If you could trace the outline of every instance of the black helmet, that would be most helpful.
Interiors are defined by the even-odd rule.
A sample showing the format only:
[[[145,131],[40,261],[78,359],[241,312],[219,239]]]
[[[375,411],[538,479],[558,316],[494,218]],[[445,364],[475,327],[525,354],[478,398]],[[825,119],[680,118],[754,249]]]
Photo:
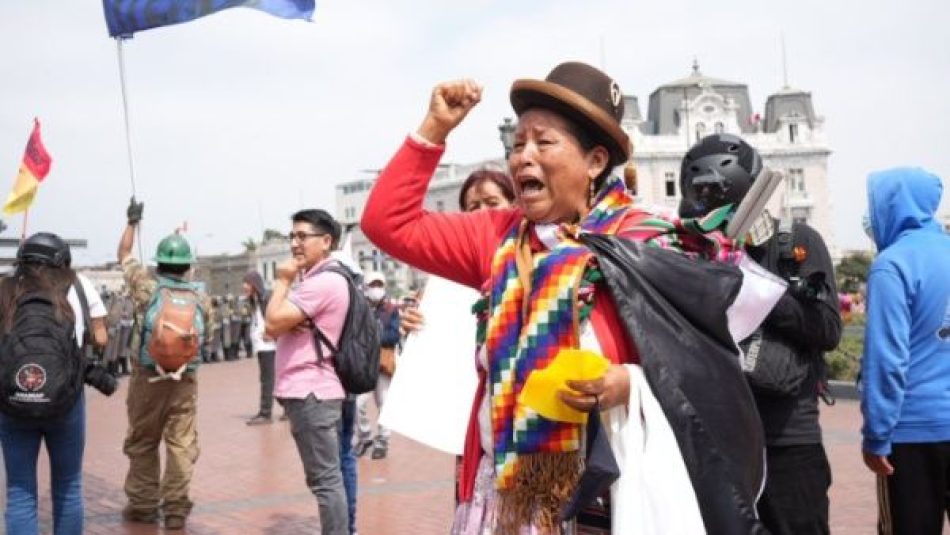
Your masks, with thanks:
[[[762,169],[762,161],[758,152],[741,138],[730,134],[714,134],[705,137],[688,150],[682,162],[680,177],[680,185],[682,198],[679,210],[680,217],[700,217],[714,209],[729,204],[736,204],[741,201]]]
[[[69,245],[56,234],[45,232],[38,232],[21,243],[17,252],[17,263],[30,263],[41,264],[53,267],[71,267],[71,254]]]

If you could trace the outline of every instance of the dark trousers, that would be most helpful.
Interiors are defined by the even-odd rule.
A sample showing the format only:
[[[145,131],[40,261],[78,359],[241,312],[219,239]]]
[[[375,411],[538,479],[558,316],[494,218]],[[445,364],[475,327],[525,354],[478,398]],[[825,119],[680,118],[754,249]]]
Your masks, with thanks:
[[[831,470],[823,446],[819,444],[767,447],[767,477],[764,491],[756,507],[762,521],[772,535],[806,535],[817,534],[824,535],[829,533],[829,502],[827,494],[831,484]]]
[[[883,535],[901,534],[926,535],[941,535],[946,514],[950,519],[950,442],[914,443],[892,444],[892,452],[888,458],[895,471],[891,476],[878,476],[879,533]]]
[[[259,376],[261,388],[260,403],[259,414],[266,417],[271,417],[274,398],[273,396],[275,375],[275,351],[261,351],[257,353],[259,368]]]
[[[356,413],[356,404],[355,399],[347,399],[343,401],[340,425],[340,460],[343,479],[346,496],[351,534],[356,532],[356,512],[358,485],[357,461],[353,447],[353,441]]]
[[[242,324],[241,333],[241,342],[245,350],[245,354],[246,358],[252,358],[254,354],[253,351],[253,346],[250,335],[250,324]]]

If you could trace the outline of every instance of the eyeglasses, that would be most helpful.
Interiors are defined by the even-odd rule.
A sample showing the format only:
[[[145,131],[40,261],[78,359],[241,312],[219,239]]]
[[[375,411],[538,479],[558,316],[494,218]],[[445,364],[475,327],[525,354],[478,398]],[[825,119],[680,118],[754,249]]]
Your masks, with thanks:
[[[287,238],[291,241],[297,241],[302,242],[311,237],[317,237],[324,236],[328,233],[321,233],[298,231],[292,231],[287,234]]]

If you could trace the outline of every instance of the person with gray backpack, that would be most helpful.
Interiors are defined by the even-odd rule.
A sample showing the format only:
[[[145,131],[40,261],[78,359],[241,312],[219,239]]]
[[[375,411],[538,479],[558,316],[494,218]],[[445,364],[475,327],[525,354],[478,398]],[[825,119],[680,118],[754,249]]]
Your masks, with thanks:
[[[165,237],[158,245],[155,258],[158,267],[154,276],[131,254],[137,226],[142,217],[143,203],[137,203],[133,198],[127,211],[127,225],[120,241],[117,254],[134,307],[140,345],[135,355],[128,393],[129,428],[123,449],[130,462],[124,488],[129,502],[123,510],[123,518],[130,522],[157,523],[161,511],[166,529],[182,529],[193,505],[188,495],[194,464],[198,456],[196,405],[197,379],[196,371],[200,361],[199,349],[204,340],[207,325],[212,323],[210,301],[199,285],[189,280],[188,273],[195,260],[188,242],[178,233]],[[160,444],[164,439],[167,457],[164,475],[160,481]]]
[[[71,269],[71,256],[68,244],[55,234],[40,232],[23,241],[18,249],[14,274],[0,281],[0,436],[6,473],[6,496],[5,527],[8,535],[34,535],[39,533],[37,509],[38,505],[37,464],[41,443],[45,443],[49,458],[53,512],[53,533],[57,535],[83,534],[82,460],[85,441],[85,402],[83,383],[90,384],[109,396],[116,390],[116,379],[85,356],[84,346],[91,343],[101,348],[108,342],[105,324],[106,308],[91,282]]]

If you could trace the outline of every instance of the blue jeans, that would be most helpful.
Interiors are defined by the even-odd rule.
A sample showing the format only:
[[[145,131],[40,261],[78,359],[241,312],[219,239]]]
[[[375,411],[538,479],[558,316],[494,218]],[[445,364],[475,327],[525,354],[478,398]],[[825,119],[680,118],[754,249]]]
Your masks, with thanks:
[[[340,426],[340,459],[348,510],[350,529],[351,534],[356,532],[356,510],[358,486],[356,457],[353,448],[353,441],[355,422],[356,403],[354,399],[348,399],[343,402]]]
[[[82,535],[83,529],[82,464],[85,436],[85,402],[82,394],[69,413],[57,421],[43,423],[19,421],[0,414],[0,434],[7,477],[7,508],[5,514],[6,531],[8,535],[35,535],[39,533],[37,511],[38,490],[37,483],[37,462],[41,441],[45,441],[50,460],[54,531],[56,535]]]

